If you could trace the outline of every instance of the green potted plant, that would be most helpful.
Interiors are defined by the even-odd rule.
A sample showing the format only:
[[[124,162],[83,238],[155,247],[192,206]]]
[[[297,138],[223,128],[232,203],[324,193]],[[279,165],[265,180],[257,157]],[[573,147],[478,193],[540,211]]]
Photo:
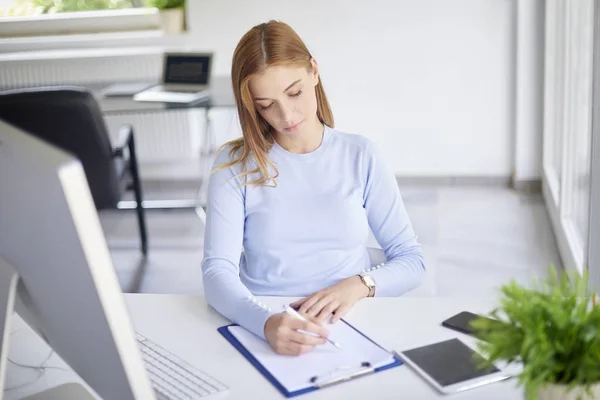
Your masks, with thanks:
[[[477,346],[486,359],[481,367],[488,366],[496,361],[521,362],[524,368],[518,377],[519,385],[524,386],[527,400],[551,400],[600,399],[600,306],[596,306],[596,294],[588,290],[588,274],[558,272],[552,267],[549,278],[541,282],[536,282],[531,289],[520,285],[513,281],[501,288],[500,306],[488,315],[495,320],[476,319],[472,324],[480,341]]]
[[[159,10],[161,18],[161,22],[164,32],[170,34],[179,33],[184,30],[184,12],[185,0],[147,0],[147,6],[156,8]]]

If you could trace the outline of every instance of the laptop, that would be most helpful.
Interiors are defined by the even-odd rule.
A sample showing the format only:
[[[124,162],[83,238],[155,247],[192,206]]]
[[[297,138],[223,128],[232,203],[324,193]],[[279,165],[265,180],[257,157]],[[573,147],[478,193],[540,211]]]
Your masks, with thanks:
[[[168,102],[183,103],[192,102],[209,96],[209,90],[213,53],[164,53],[162,80],[161,84],[153,86],[134,95],[134,100],[139,101]]]

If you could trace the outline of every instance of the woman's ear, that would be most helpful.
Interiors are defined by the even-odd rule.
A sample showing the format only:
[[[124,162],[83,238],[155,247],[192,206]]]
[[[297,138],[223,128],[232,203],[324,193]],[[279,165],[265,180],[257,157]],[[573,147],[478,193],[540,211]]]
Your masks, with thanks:
[[[309,71],[312,79],[315,86],[319,83],[319,70],[317,61],[313,58],[312,57],[310,61],[311,65],[311,70]]]

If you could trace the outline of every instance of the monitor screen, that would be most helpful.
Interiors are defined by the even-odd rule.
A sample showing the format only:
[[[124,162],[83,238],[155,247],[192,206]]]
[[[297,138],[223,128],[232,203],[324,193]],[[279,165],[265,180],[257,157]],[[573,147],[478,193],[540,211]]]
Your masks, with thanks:
[[[164,79],[164,83],[171,84],[184,84],[207,85],[209,80],[211,55],[182,55],[167,54],[165,62]]]

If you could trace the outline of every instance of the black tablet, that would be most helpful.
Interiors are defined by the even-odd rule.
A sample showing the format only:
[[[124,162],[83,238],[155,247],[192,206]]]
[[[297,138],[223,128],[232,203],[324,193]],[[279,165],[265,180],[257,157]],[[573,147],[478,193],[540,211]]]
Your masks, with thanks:
[[[400,355],[408,365],[416,371],[439,391],[447,394],[461,391],[510,378],[510,375],[494,366],[484,369],[480,368],[479,361],[484,359],[478,353],[458,339],[450,339],[401,352]]]

